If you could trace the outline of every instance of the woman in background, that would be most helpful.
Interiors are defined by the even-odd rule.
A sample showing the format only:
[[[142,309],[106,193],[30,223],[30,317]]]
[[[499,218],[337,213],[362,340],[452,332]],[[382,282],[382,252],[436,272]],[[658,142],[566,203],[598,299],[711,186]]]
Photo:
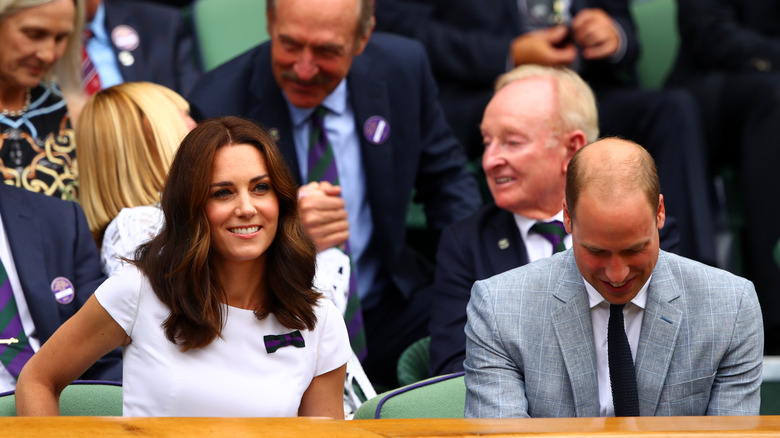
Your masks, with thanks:
[[[77,169],[72,127],[61,89],[78,91],[80,87],[81,38],[84,16],[84,0],[1,0],[0,5],[0,164],[3,182],[64,199],[75,200],[77,193]]]
[[[94,238],[101,250],[101,262],[104,272],[111,277],[123,264],[122,258],[132,258],[136,248],[156,235],[162,226],[162,213],[159,207],[159,199],[167,173],[179,144],[186,134],[196,125],[189,115],[189,105],[179,94],[163,86],[147,82],[128,82],[99,91],[91,96],[81,112],[76,128],[76,142],[81,172],[79,196],[78,200],[84,210]]]
[[[332,302],[311,288],[315,270],[315,247],[298,220],[297,187],[271,137],[253,123],[233,116],[205,121],[184,138],[171,167],[160,202],[166,219],[159,235],[139,248],[133,269],[126,269],[105,282],[74,317],[67,321],[26,365],[19,378],[16,395],[17,412],[22,415],[57,415],[60,391],[100,356],[120,345],[124,346],[123,415],[128,416],[325,416],[343,419],[342,398],[346,363],[351,353],[344,320]]]

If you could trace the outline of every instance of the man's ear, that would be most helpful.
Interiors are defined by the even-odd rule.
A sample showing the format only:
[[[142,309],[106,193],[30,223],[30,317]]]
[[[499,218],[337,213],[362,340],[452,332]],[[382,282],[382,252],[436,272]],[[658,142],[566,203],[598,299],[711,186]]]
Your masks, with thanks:
[[[573,155],[580,149],[587,144],[587,138],[582,130],[577,129],[565,135],[564,139],[565,143],[567,157],[564,163],[564,167],[563,171],[566,172],[568,168],[568,164]]]
[[[375,19],[372,15],[371,20],[371,24],[370,28],[365,35],[359,38],[355,45],[355,50],[354,55],[356,56],[362,53],[366,46],[375,27]]]
[[[563,217],[564,221],[563,222],[567,233],[572,234],[572,220],[571,216],[566,200],[564,199],[562,203],[563,207]]]
[[[657,229],[661,229],[664,225],[665,221],[665,208],[663,200],[663,195],[659,193],[659,200],[657,214]]]

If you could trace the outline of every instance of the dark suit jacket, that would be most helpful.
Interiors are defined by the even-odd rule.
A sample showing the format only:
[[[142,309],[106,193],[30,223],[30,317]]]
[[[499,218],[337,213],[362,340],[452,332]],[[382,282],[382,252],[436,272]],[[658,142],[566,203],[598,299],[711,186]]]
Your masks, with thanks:
[[[201,73],[197,61],[191,29],[187,24],[179,10],[168,6],[142,1],[104,0],[106,15],[105,28],[113,46],[114,42],[111,38],[111,31],[120,25],[128,25],[137,32],[140,39],[138,47],[130,52],[135,61],[130,66],[117,62],[124,81],[148,81],[163,85],[185,95],[191,90]],[[117,57],[122,49],[112,46]]]
[[[466,159],[461,147],[450,131],[437,100],[436,89],[424,50],[419,43],[399,36],[375,33],[362,54],[355,57],[347,79],[349,94],[355,115],[366,178],[368,199],[371,206],[374,232],[368,249],[379,252],[382,262],[379,288],[394,285],[405,297],[431,281],[430,272],[425,273],[404,244],[407,208],[413,188],[416,202],[424,203],[428,227],[438,231],[450,223],[466,218],[476,211],[481,202],[475,179],[465,168]],[[189,97],[195,119],[228,115],[243,116],[261,123],[278,135],[277,143],[298,182],[301,178],[292,135],[292,128],[287,104],[272,74],[270,63],[270,43],[265,43],[241,55],[203,76]],[[386,142],[376,145],[369,143],[362,133],[365,122],[374,115],[382,116],[389,124],[390,133]]]
[[[432,313],[430,325],[431,340],[430,351],[431,358],[430,367],[432,376],[462,371],[466,352],[466,337],[464,331],[467,322],[466,309],[474,282],[485,279],[528,263],[528,257],[525,246],[512,213],[491,203],[469,218],[446,228],[442,233],[437,254]],[[661,249],[675,252],[679,241],[679,233],[676,220],[668,215],[665,225],[660,232]],[[500,240],[509,244],[499,246]]]
[[[75,202],[64,201],[0,183],[0,212],[15,266],[41,345],[68,319],[78,311],[95,290],[106,279],[100,268],[98,252],[81,207]],[[84,379],[122,381],[121,351],[117,349],[100,360],[80,378]],[[55,299],[52,289],[52,281],[58,277],[64,277],[73,284],[75,295],[71,303],[61,304]]]
[[[511,41],[524,32],[517,0],[496,0],[488,7],[480,0],[383,0],[376,3],[377,29],[397,33],[418,39],[427,49],[441,93],[441,100],[450,122],[462,141],[473,140],[465,145],[467,149],[479,144],[479,139],[472,145],[484,108],[492,95],[494,82],[499,75],[507,71]],[[635,68],[639,52],[635,29],[626,0],[572,0],[572,16],[584,8],[601,8],[620,24],[626,35],[626,54],[619,63],[612,63],[606,60],[582,62],[579,73],[596,92],[616,86],[638,85]]]

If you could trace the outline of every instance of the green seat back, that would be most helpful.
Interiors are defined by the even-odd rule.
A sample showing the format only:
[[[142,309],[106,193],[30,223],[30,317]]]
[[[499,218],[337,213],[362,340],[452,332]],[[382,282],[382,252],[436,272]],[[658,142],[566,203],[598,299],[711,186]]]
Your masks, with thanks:
[[[197,0],[193,6],[192,14],[194,30],[200,51],[200,56],[203,63],[204,71],[209,71],[228,60],[269,39],[266,27],[265,0]]]
[[[64,389],[60,398],[60,413],[64,416],[122,416],[122,388],[120,384],[111,382],[98,382],[86,381],[84,382],[75,382]],[[10,393],[0,397],[0,416],[16,416],[14,393]]]
[[[630,4],[631,12],[637,28],[637,32],[641,48],[641,53],[638,63],[638,69],[640,85],[646,89],[661,89],[668,75],[675,64],[679,45],[679,35],[677,21],[677,5],[675,0],[635,0]]]
[[[416,341],[406,348],[399,358],[397,366],[397,376],[399,385],[404,386],[429,378],[429,371],[430,355],[429,351],[431,338],[427,336]]]
[[[380,394],[361,405],[353,419],[421,418],[463,418],[464,414],[466,390],[464,380],[464,373],[460,372],[428,379],[390,391]]]

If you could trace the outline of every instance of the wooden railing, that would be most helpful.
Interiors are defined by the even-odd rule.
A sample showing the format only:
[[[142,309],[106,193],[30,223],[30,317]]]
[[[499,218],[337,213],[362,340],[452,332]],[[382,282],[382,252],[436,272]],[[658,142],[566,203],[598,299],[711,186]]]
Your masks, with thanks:
[[[462,419],[410,419],[342,421],[314,418],[170,418],[75,417],[0,417],[0,433],[4,437],[86,437],[90,438],[117,437],[256,437],[452,437],[461,436],[572,437],[634,437],[649,438],[760,437],[780,437],[780,416],[754,416],[750,417],[661,417],[476,420]]]

